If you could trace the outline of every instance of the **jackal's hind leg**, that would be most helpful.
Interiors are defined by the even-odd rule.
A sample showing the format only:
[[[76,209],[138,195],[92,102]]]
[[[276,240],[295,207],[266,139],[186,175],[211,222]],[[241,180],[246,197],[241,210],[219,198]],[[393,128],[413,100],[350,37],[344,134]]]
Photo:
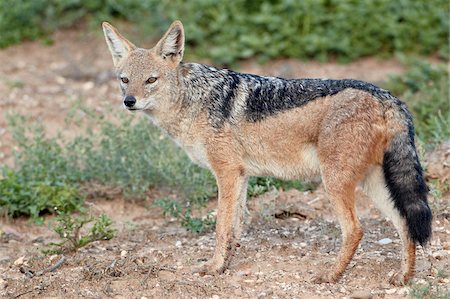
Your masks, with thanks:
[[[316,282],[334,282],[339,279],[356,251],[363,234],[361,226],[356,214],[355,203],[355,190],[357,185],[363,178],[369,167],[382,159],[384,139],[384,125],[383,114],[378,102],[363,94],[353,94],[350,90],[347,97],[343,97],[333,104],[332,111],[324,119],[317,146],[323,183],[332,206],[335,212],[342,231],[342,245],[335,264],[331,270],[318,278]]]
[[[312,280],[317,283],[330,282],[337,282],[351,260],[356,251],[363,234],[361,226],[356,214],[354,203],[354,187],[347,187],[344,192],[338,192],[331,188],[327,191],[342,231],[342,245],[336,261],[331,270],[328,270],[324,273],[320,273]]]

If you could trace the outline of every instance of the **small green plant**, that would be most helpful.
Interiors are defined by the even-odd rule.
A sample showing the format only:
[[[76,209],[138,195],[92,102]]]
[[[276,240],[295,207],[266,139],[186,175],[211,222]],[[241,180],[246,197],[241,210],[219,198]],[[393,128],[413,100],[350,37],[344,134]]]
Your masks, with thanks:
[[[192,207],[188,201],[184,208],[179,201],[175,200],[166,197],[158,199],[154,202],[154,206],[161,208],[163,211],[164,216],[169,216],[181,221],[181,225],[191,232],[197,233],[201,233],[209,231],[215,227],[215,218],[211,211],[204,217],[196,217],[192,216]]]
[[[303,182],[299,180],[284,180],[278,179],[271,177],[251,177],[249,181],[248,192],[248,197],[254,197],[265,193],[274,189],[281,189],[286,191],[292,189],[296,189],[300,191],[315,190],[317,187],[317,183],[309,182]]]
[[[447,278],[448,276],[448,274],[445,268],[440,268],[442,269],[438,269],[437,274],[436,273],[437,278]]]
[[[87,215],[83,213],[77,217],[67,213],[61,213],[55,218],[56,224],[52,229],[58,235],[62,242],[50,244],[51,248],[44,251],[46,253],[62,253],[74,251],[94,241],[101,240],[111,240],[116,234],[116,230],[112,226],[112,220],[107,215],[102,214],[97,218]],[[93,224],[89,230],[84,229],[86,225],[93,222]]]
[[[430,281],[426,283],[414,283],[410,285],[409,291],[409,295],[411,298],[422,299],[447,299],[450,297],[449,294],[449,289],[446,287],[442,287],[433,285]]]

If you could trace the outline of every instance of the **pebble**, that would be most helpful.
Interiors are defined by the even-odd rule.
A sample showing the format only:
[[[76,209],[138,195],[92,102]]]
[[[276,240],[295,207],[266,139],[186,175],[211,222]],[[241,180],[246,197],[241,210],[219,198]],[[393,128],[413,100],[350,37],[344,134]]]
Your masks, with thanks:
[[[397,292],[398,296],[399,295],[405,296],[408,295],[408,288],[406,287],[402,287],[404,288],[400,288]]]
[[[237,276],[249,276],[251,273],[251,269],[243,269],[245,270],[241,270],[236,273]]]
[[[7,281],[3,279],[0,278],[0,290],[1,290],[5,289],[8,285]]]
[[[395,288],[391,288],[393,289],[389,289],[385,290],[385,293],[391,295],[391,294],[395,294],[397,291],[397,289]]]
[[[175,247],[180,248],[181,248],[182,244],[182,243],[179,239],[177,242],[176,240]]]
[[[440,251],[436,251],[432,253],[432,256],[437,259],[440,260],[447,256],[448,255],[447,250],[438,250]]]
[[[220,297],[219,296],[215,294],[215,295],[212,296],[212,299],[220,299]]]
[[[259,299],[264,298],[268,297],[267,296],[267,293],[263,292],[259,294],[257,298]]]
[[[373,296],[370,291],[364,290],[359,290],[357,291],[356,291],[352,294],[350,296],[351,299],[371,299]]]
[[[127,251],[126,250],[122,250],[120,254],[121,257],[124,258],[127,256]]]
[[[14,265],[16,266],[20,266],[24,264],[25,257],[23,256],[21,257],[20,257],[16,260],[14,261]]]
[[[389,238],[384,238],[378,241],[378,243],[382,245],[386,245],[392,243],[393,241]]]
[[[450,250],[450,242],[444,242],[442,245],[444,250]]]
[[[94,82],[88,81],[89,82],[85,82],[82,86],[82,89],[86,91],[90,90],[95,86]]]

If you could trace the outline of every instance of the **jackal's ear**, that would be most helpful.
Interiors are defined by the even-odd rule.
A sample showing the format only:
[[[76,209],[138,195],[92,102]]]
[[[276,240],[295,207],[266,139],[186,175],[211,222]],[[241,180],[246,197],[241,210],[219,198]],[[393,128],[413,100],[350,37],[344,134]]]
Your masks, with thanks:
[[[155,47],[158,54],[165,59],[170,59],[176,64],[180,63],[183,57],[184,51],[184,46],[185,38],[183,25],[180,21],[176,20],[171,25],[167,31]]]
[[[130,51],[137,47],[134,45],[120,34],[113,26],[104,21],[102,25],[106,41],[112,56],[114,65],[117,66],[120,61],[127,56]]]

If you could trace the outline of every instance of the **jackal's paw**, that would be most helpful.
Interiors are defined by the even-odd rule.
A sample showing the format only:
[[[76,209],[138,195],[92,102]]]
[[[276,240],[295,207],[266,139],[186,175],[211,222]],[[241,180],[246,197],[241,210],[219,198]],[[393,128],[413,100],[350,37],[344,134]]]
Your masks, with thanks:
[[[195,267],[192,272],[195,273],[199,273],[201,276],[206,275],[215,275],[220,274],[224,272],[225,268],[223,265],[223,263],[221,264],[216,262],[210,261],[208,261],[208,262],[200,266]]]
[[[398,272],[394,274],[389,278],[389,283],[395,286],[403,286],[407,284],[410,279],[410,275],[406,275],[406,274],[399,272]]]
[[[341,275],[336,275],[333,273],[319,273],[312,278],[312,282],[317,284],[324,283],[335,283],[339,280],[340,276]]]

